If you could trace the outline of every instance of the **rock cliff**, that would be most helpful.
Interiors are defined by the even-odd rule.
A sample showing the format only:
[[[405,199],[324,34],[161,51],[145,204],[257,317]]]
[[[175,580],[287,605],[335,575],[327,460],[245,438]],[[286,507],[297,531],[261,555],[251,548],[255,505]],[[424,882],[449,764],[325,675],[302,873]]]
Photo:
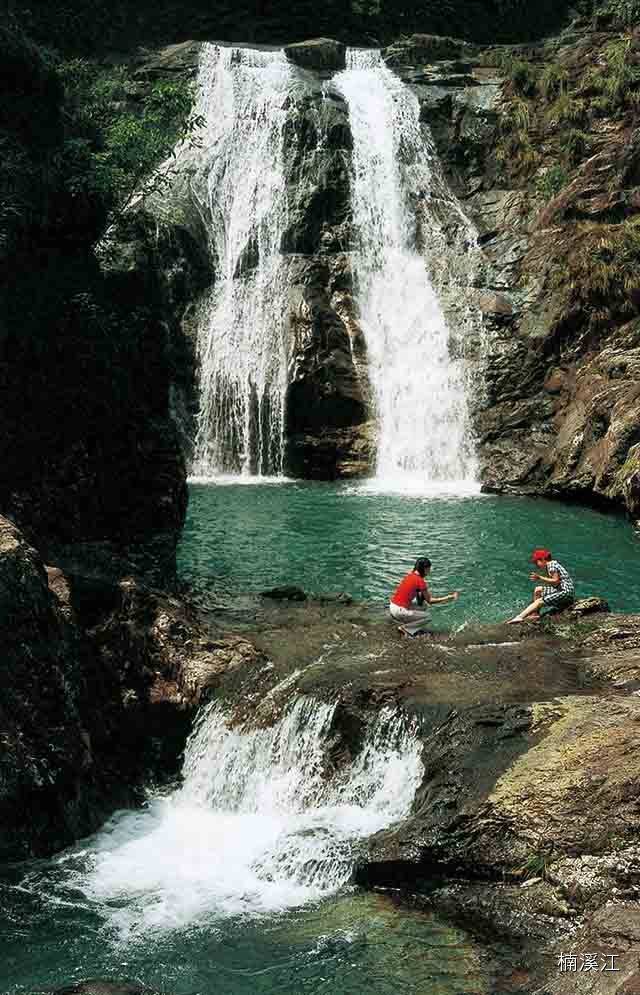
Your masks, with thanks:
[[[417,38],[391,46],[385,55],[417,93],[450,180],[478,228],[483,261],[477,281],[484,330],[485,389],[474,400],[482,478],[488,490],[544,494],[589,502],[616,503],[637,517],[637,448],[640,432],[637,398],[638,340],[636,250],[637,118],[636,113],[638,39],[611,26],[606,32],[584,19],[543,45],[474,51],[466,42],[451,43],[442,62]]]
[[[636,40],[613,30],[602,32],[586,19],[545,44],[484,49],[465,41],[419,34],[391,44],[383,58],[419,97],[423,122],[439,152],[445,176],[479,234],[473,272],[445,276],[440,295],[452,331],[469,362],[472,404],[483,483],[488,490],[546,495],[625,506],[632,516],[638,515],[637,318],[634,268],[636,199],[635,78]],[[355,243],[350,212],[350,129],[345,103],[327,81],[342,64],[344,49],[328,39],[288,46],[288,57],[300,67],[300,90],[306,96],[291,103],[286,126],[289,222],[281,248],[290,260],[290,382],[287,398],[287,468],[293,475],[330,478],[370,473],[375,457],[375,432],[366,373],[366,348],[353,295],[351,252]],[[628,93],[608,103],[601,95],[607,59],[619,58]],[[425,258],[437,284],[442,278],[442,254],[433,260],[425,244]],[[440,219],[451,253],[455,256],[455,240],[450,216]],[[460,293],[466,294],[467,316],[460,315]],[[182,411],[195,409],[192,392]],[[417,227],[425,205],[416,204]],[[186,439],[193,423],[183,417]],[[603,68],[589,76],[591,62]],[[192,72],[198,47],[192,46]]]
[[[177,775],[181,752],[198,702],[215,688],[224,674],[262,659],[258,651],[240,637],[211,636],[198,622],[195,611],[182,599],[130,576],[118,576],[87,567],[84,549],[64,570],[46,565],[15,526],[0,517],[0,618],[7,678],[0,691],[0,860],[49,854],[99,827],[114,809],[140,802],[143,785],[154,779],[166,780]]]
[[[0,446],[0,511],[12,519],[52,561],[65,546],[108,544],[116,557],[126,559],[132,549],[139,560],[148,547],[145,568],[154,571],[157,580],[170,578],[174,570],[175,546],[186,508],[185,464],[170,406],[171,385],[179,381],[180,369],[165,320],[167,297],[178,294],[178,276],[166,277],[157,263],[159,245],[146,242],[150,254],[142,268],[132,254],[123,262],[131,226],[125,230],[120,261],[106,264],[95,250],[108,216],[97,175],[76,165],[87,153],[85,139],[72,134],[65,92],[55,66],[16,29],[0,33],[3,52],[12,69],[2,99],[1,131],[6,153],[0,171],[0,181],[5,199],[0,241],[0,417],[4,429]]]

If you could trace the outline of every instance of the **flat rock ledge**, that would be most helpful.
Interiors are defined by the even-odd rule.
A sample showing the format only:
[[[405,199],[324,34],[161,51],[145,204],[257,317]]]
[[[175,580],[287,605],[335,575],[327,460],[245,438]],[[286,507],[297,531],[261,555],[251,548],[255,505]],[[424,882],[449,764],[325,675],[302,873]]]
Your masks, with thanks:
[[[381,708],[400,708],[418,724],[425,773],[409,817],[372,837],[361,854],[355,882],[453,919],[487,945],[505,971],[506,991],[558,995],[580,990],[599,995],[622,995],[636,990],[640,949],[640,782],[637,759],[640,743],[640,615],[612,614],[602,598],[583,599],[578,609],[530,626],[470,626],[457,633],[436,632],[429,638],[406,641],[388,621],[356,604],[325,603],[310,596],[305,602],[273,601],[260,630],[250,635],[264,662],[222,675],[217,692],[239,723],[270,725],[302,694],[337,703],[326,758],[328,777],[352,762],[362,745],[363,730]],[[576,972],[558,970],[559,958],[574,951],[578,957]],[[598,976],[579,969],[597,953]]]

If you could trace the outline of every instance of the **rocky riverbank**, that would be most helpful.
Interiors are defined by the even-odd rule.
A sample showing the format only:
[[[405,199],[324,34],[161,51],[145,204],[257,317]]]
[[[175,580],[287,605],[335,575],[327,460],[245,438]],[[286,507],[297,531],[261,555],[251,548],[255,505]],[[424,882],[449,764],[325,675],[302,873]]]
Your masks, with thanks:
[[[70,559],[65,568],[47,566],[19,530],[5,519],[0,519],[0,624],[3,634],[6,674],[0,694],[0,860],[50,854],[97,828],[117,808],[140,803],[144,786],[176,777],[184,744],[200,696],[215,683],[219,674],[260,656],[246,640],[231,636],[210,637],[187,601],[165,590],[151,587],[143,574],[123,574],[96,559],[90,566],[84,558]]]
[[[223,676],[217,693],[242,723],[270,725],[299,694],[339,701],[326,751],[326,773],[329,778],[357,756],[367,722],[384,706],[399,708],[418,723],[425,773],[409,818],[372,838],[361,858],[355,880],[457,920],[491,947],[505,971],[502,990],[559,993],[571,991],[576,977],[567,961],[561,971],[558,958],[564,953],[577,955],[577,972],[594,954],[598,966],[579,978],[589,992],[633,991],[640,952],[638,900],[640,872],[637,754],[640,732],[640,615],[566,614],[556,621],[519,627],[479,626],[409,641],[361,605],[289,601],[273,604],[268,619],[251,638],[264,656]]]
[[[239,724],[251,726],[273,724],[300,695],[338,703],[325,750],[325,776],[330,779],[351,764],[361,749],[366,727],[383,707],[399,708],[411,719],[422,743],[424,775],[409,817],[365,843],[354,876],[358,883],[418,909],[430,909],[466,928],[490,953],[497,971],[495,991],[563,995],[580,986],[595,994],[633,992],[640,953],[640,867],[637,756],[640,732],[640,615],[566,613],[557,620],[517,627],[475,626],[411,640],[402,637],[391,622],[346,597],[321,600],[267,600],[258,626],[230,636],[215,626],[215,616],[201,617],[198,635],[170,605],[157,603],[155,674],[146,694],[145,730],[156,708],[167,717],[215,694]],[[139,991],[114,982],[92,982],[60,991],[96,993]],[[60,595],[61,578],[53,579]]]

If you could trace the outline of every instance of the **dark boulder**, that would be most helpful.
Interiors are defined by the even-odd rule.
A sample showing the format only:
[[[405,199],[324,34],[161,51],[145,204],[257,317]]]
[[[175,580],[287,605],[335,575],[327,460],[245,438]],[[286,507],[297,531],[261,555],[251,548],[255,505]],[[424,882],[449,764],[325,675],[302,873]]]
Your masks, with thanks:
[[[322,72],[327,71],[334,72],[344,69],[346,65],[346,47],[342,42],[326,38],[318,38],[289,45],[285,47],[285,54],[290,61],[303,68]]]
[[[89,979],[89,980],[77,982],[54,989],[42,990],[30,993],[33,995],[158,995],[157,990],[149,988],[137,982],[119,981],[111,981],[99,979]]]
[[[303,589],[292,585],[285,585],[260,592],[261,597],[277,600],[302,601],[307,600],[307,595]]]
[[[388,65],[395,67],[409,65],[414,66],[444,60],[451,60],[468,59],[477,50],[474,46],[460,39],[443,36],[424,34],[414,34],[407,38],[403,38],[395,42],[384,50],[383,56]]]

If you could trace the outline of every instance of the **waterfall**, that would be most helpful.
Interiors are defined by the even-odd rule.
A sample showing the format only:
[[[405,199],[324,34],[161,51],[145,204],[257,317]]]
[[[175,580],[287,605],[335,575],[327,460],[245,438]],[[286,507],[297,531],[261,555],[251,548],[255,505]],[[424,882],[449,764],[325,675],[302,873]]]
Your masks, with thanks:
[[[357,300],[368,352],[369,370],[378,424],[377,478],[420,482],[473,481],[475,467],[470,448],[463,364],[451,354],[447,323],[417,244],[416,206],[426,198],[440,195],[443,186],[433,149],[420,124],[419,100],[386,65],[379,52],[349,51],[347,69],[332,80],[348,102],[353,138],[353,213],[359,244],[354,263]],[[421,233],[423,240],[440,240],[434,211],[427,211],[432,227]]]
[[[194,175],[190,185],[210,236],[217,277],[214,288],[201,310],[198,347],[201,370],[200,402],[193,474],[207,476],[225,472],[249,474],[281,474],[283,462],[284,408],[288,361],[285,328],[288,299],[285,261],[280,246],[287,216],[284,152],[287,103],[295,75],[283,52],[265,52],[204,45],[199,65],[197,112],[204,121]]]
[[[120,814],[96,838],[91,851],[91,868],[71,882],[104,910],[121,939],[129,943],[149,935],[218,921],[224,917],[261,915],[323,898],[350,880],[359,841],[408,814],[423,773],[421,745],[409,720],[388,708],[371,723],[359,752],[351,764],[336,771],[328,769],[325,749],[331,743],[335,706],[323,704],[310,697],[300,697],[274,727],[248,730],[229,727],[222,708],[215,702],[203,709],[190,738],[185,754],[183,786],[167,798],[154,800],[146,811]]]
[[[204,122],[197,154],[187,162],[192,197],[208,230],[216,277],[213,290],[201,307],[199,324],[200,402],[192,475],[207,477],[228,473],[244,476],[280,476],[284,468],[285,403],[291,346],[288,340],[289,266],[281,244],[289,223],[286,173],[287,121],[293,103],[306,93],[304,80],[282,53],[204,45],[199,67],[197,113]],[[463,292],[451,278],[451,257],[465,257],[465,249],[451,251],[438,218],[443,202],[468,233],[470,226],[445,183],[427,132],[420,122],[419,102],[410,89],[386,66],[379,52],[349,51],[347,69],[333,77],[331,84],[347,100],[353,138],[351,197],[357,248],[352,257],[357,302],[368,353],[368,376],[378,428],[377,478],[418,483],[474,481],[475,469],[465,392],[465,368],[456,352],[440,301],[444,299],[442,281],[458,300],[447,312],[458,326]]]

